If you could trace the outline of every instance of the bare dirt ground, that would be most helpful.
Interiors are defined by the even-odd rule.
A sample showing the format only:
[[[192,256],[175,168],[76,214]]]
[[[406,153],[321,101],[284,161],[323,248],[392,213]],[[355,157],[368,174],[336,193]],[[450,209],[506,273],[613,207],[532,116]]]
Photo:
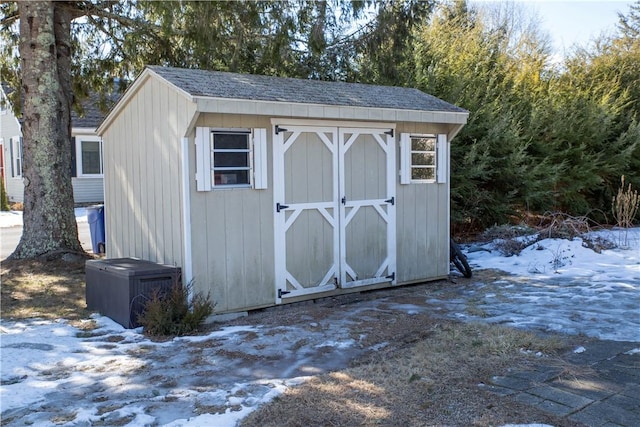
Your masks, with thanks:
[[[576,375],[565,357],[572,344],[572,338],[564,336],[543,336],[498,326],[461,323],[422,313],[379,310],[359,313],[358,319],[351,319],[350,332],[361,339],[363,347],[376,349],[359,355],[333,371],[316,376],[299,386],[291,388],[282,396],[249,415],[242,423],[246,426],[351,425],[429,425],[484,426],[514,423],[545,423],[557,426],[577,426],[581,424],[545,413],[538,409],[483,390],[482,384],[488,384],[491,377],[540,363],[556,364],[565,376]],[[85,308],[84,262],[28,263],[12,261],[2,263],[1,274],[2,287],[1,302],[3,320],[38,318],[78,320],[87,318],[89,314]],[[410,304],[419,295],[424,295],[430,288],[455,287],[455,283],[443,281],[435,283],[350,295],[255,312],[244,318],[233,321],[227,325],[313,325],[329,319],[345,307],[365,301],[387,297],[389,304]],[[498,272],[477,272],[473,280],[495,279]],[[236,357],[250,357],[239,353]]]

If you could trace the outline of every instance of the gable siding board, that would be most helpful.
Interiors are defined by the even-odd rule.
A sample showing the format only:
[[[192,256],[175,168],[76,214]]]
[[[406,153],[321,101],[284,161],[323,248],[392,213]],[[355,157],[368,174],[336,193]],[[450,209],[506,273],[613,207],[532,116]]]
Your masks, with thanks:
[[[141,86],[137,93],[118,114],[118,119],[104,131],[104,138],[110,142],[104,146],[105,155],[106,183],[108,205],[106,210],[107,248],[109,258],[126,257],[136,257],[167,264],[181,266],[183,261],[180,185],[180,143],[190,118],[195,112],[194,104],[164,85],[149,84]],[[159,205],[158,196],[162,201]]]

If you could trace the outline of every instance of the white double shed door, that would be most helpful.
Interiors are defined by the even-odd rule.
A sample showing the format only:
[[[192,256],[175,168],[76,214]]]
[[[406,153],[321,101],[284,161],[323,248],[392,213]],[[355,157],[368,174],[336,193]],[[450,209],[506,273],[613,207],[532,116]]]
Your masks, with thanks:
[[[274,163],[276,303],[281,303],[283,299],[314,294],[340,288],[349,288],[387,282],[395,284],[396,256],[395,140],[393,128],[308,126],[282,124],[274,126]]]

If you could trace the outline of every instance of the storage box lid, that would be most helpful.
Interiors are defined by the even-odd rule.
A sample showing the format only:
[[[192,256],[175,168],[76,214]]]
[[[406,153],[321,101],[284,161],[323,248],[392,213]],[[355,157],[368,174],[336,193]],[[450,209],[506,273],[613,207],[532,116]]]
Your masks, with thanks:
[[[93,260],[86,261],[86,269],[101,270],[113,274],[126,277],[130,277],[161,274],[174,274],[180,268],[173,266],[166,265],[155,263],[150,261],[132,258],[113,258],[115,259]]]

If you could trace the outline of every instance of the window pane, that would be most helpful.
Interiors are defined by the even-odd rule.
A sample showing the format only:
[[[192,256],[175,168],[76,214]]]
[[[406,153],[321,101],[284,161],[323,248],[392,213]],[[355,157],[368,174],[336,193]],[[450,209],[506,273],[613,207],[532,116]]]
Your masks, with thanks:
[[[214,185],[230,185],[245,184],[249,184],[249,170],[238,170],[236,171],[232,170],[218,171],[214,172]]]
[[[411,179],[416,180],[434,180],[435,178],[435,168],[412,168],[412,174]]]
[[[436,147],[436,139],[431,137],[411,137],[411,151],[435,151]]]
[[[423,165],[434,166],[435,164],[435,155],[431,153],[412,153],[411,157],[412,165]]]
[[[100,143],[97,141],[82,141],[81,145],[82,153],[82,174],[101,174],[100,161]]]
[[[214,133],[214,149],[248,149],[248,134],[234,134]]]
[[[249,157],[247,152],[214,152],[214,168],[221,167],[249,167]]]

